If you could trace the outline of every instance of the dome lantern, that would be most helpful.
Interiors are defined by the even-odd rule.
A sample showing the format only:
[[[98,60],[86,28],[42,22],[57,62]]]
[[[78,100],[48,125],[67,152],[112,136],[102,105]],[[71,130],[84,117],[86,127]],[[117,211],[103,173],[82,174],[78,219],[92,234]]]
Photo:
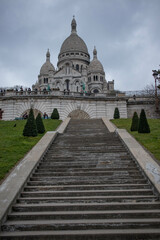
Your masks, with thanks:
[[[97,51],[95,46],[94,45],[93,56],[94,60],[96,58],[97,60]]]
[[[90,62],[90,56],[86,45],[82,38],[78,36],[76,28],[77,26],[77,24],[74,15],[71,24],[71,33],[64,41],[61,46],[60,51],[58,58],[58,62],[57,65],[59,69],[63,64],[65,60],[69,60],[73,61],[76,59],[82,63],[82,61],[86,64],[88,65]]]
[[[71,23],[71,33],[76,33],[77,32],[76,29],[77,24],[76,23],[75,16],[73,16],[73,19]]]
[[[50,63],[50,53],[48,48],[46,55],[46,61],[49,61]]]

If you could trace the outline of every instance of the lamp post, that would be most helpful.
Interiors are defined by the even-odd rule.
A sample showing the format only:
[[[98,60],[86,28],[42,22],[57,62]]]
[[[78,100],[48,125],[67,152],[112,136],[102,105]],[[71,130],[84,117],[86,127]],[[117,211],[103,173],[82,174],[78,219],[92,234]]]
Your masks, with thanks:
[[[155,79],[155,102],[156,110],[158,113],[159,109],[159,103],[158,94],[158,90],[156,89],[160,88],[160,68],[158,71],[154,70],[152,70],[154,79]]]

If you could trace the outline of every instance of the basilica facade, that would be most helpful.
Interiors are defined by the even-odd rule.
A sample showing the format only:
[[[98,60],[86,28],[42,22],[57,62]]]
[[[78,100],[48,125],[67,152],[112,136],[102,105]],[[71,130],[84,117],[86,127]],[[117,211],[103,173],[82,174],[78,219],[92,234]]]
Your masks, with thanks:
[[[103,66],[97,57],[97,51],[95,46],[93,52],[93,58],[90,62],[90,57],[87,46],[83,40],[78,36],[77,31],[77,25],[74,16],[71,25],[71,32],[70,36],[65,39],[61,47],[60,52],[58,56],[58,61],[57,65],[58,69],[56,71],[54,66],[50,60],[50,53],[48,49],[46,56],[46,62],[42,66],[40,70],[36,84],[32,86],[33,90],[36,89],[41,91],[45,90],[57,90],[65,92],[72,92],[79,93],[83,92],[96,94],[99,93],[104,93],[106,94],[114,90],[114,80],[106,82],[105,74]]]
[[[61,121],[68,117],[81,119],[84,118],[104,118],[113,119],[115,108],[119,108],[120,118],[132,117],[134,112],[140,113],[141,109],[144,108],[148,118],[157,117],[155,114],[154,103],[153,99],[149,100],[140,95],[140,98],[136,97],[136,99],[114,91],[114,81],[106,81],[104,69],[102,63],[98,60],[96,47],[93,50],[93,58],[90,62],[90,57],[86,43],[77,35],[77,25],[74,17],[71,23],[71,33],[69,37],[65,39],[62,45],[58,56],[57,69],[53,65],[50,60],[50,54],[49,49],[46,54],[46,61],[41,67],[37,82],[32,87],[34,91],[28,90],[17,91],[13,89],[8,89],[0,95],[0,119],[5,120],[22,119],[27,112],[27,115],[32,107],[35,117],[39,112],[43,117],[45,113],[50,117],[54,109],[57,108]]]

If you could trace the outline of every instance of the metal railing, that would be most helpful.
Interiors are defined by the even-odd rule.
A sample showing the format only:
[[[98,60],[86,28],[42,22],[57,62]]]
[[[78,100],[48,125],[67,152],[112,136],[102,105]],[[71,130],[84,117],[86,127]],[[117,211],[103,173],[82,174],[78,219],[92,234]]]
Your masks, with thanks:
[[[53,90],[47,91],[49,90],[38,91],[40,90],[31,91],[23,90],[25,91],[18,90],[20,91],[12,90],[1,90],[0,92],[0,96],[8,96],[6,97],[15,96],[63,96],[68,97],[66,96],[81,97],[103,97],[101,98],[109,97],[107,98],[111,97],[134,98],[154,98],[155,96],[155,90],[151,90],[133,91],[115,91],[107,93],[98,93],[80,92],[63,91],[57,90]],[[158,90],[158,99],[160,96],[160,90]]]

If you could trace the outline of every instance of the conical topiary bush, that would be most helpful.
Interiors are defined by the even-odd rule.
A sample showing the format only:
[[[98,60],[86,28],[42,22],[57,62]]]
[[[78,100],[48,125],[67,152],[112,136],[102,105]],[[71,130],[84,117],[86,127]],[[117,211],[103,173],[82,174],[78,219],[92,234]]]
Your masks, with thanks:
[[[134,114],[132,118],[132,122],[130,130],[133,131],[138,131],[138,128],[139,120],[137,112],[134,112]]]
[[[119,119],[120,117],[119,109],[116,107],[114,113],[114,119]]]
[[[59,114],[57,108],[54,108],[54,109],[51,115],[51,119],[59,119]]]
[[[36,124],[38,133],[44,133],[45,132],[45,128],[42,120],[41,115],[39,112],[36,118]]]
[[[138,129],[138,133],[150,133],[150,129],[146,116],[144,109],[142,109],[140,115],[139,125]]]
[[[31,107],[29,114],[29,116],[26,123],[24,127],[23,134],[25,136],[30,136],[34,137],[37,136],[37,130],[36,123],[34,117],[33,110]]]

